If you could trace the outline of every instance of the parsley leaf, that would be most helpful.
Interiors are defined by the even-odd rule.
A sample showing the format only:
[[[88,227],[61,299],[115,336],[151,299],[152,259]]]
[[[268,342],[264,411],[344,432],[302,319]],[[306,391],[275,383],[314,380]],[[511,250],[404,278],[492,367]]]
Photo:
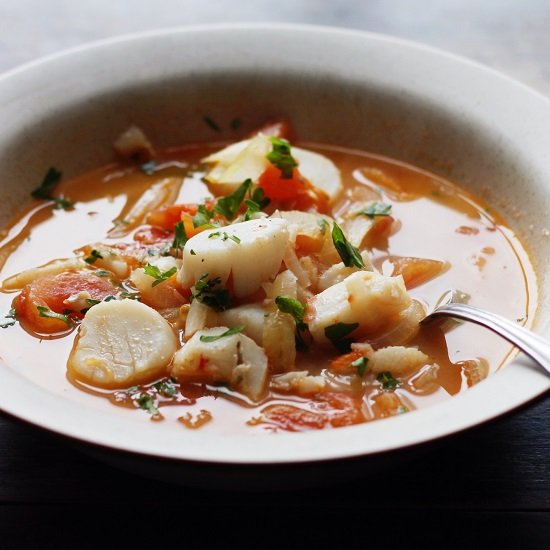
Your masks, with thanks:
[[[67,326],[72,328],[74,325],[73,321],[67,315],[61,314],[54,312],[47,307],[43,306],[35,306],[39,312],[39,317],[52,318],[64,322]]]
[[[228,309],[230,304],[230,295],[228,290],[221,286],[221,280],[219,276],[211,280],[207,280],[208,274],[206,273],[199,278],[195,285],[195,291],[193,294],[193,298],[217,311],[224,311]]]
[[[301,333],[308,330],[308,325],[303,320],[305,312],[306,306],[297,300],[293,298],[285,296],[277,296],[275,302],[279,310],[284,313],[290,314],[293,318],[296,324],[296,347],[301,351],[306,351],[307,347],[306,343]]]
[[[139,293],[137,292],[134,293],[126,291],[122,291],[121,293],[120,291],[119,297],[122,299],[131,299],[139,301],[141,301],[141,297]]]
[[[150,394],[146,393],[141,393],[139,397],[135,401],[140,408],[146,411],[153,416],[159,415],[159,411],[154,399]]]
[[[294,168],[298,166],[298,162],[292,157],[290,144],[287,140],[274,137],[271,137],[270,140],[274,149],[265,157],[282,172],[282,179],[291,179],[292,177]]]
[[[227,196],[218,199],[217,203],[214,209],[217,212],[221,214],[228,220],[233,220],[243,201],[246,194],[252,185],[252,179],[246,179],[235,192]]]
[[[352,339],[345,338],[354,331],[359,325],[359,323],[337,323],[326,327],[324,331],[325,335],[340,352],[344,353],[349,352]]]
[[[103,257],[99,251],[94,249],[93,249],[90,254],[89,256],[84,259],[85,262],[91,265],[92,264],[98,259],[103,259]]]
[[[245,329],[244,325],[238,325],[240,326],[233,327],[218,335],[211,336],[203,335],[200,336],[200,341],[207,343],[213,342],[225,337],[240,333]]]
[[[16,311],[14,308],[10,308],[9,312],[4,316],[5,322],[1,323],[0,324],[0,328],[4,329],[14,325],[17,319],[16,316]]]
[[[358,249],[351,244],[345,237],[343,232],[336,222],[333,223],[332,236],[333,243],[342,261],[346,267],[354,267],[363,268],[365,265]]]
[[[157,390],[157,392],[166,397],[174,397],[177,393],[177,387],[174,380],[170,378],[163,380],[159,381],[153,384],[153,388]]]
[[[51,166],[46,173],[39,187],[35,189],[31,192],[31,196],[38,199],[48,200],[55,203],[55,208],[68,210],[73,207],[74,203],[69,200],[62,197],[53,197],[51,194],[61,179],[62,175],[62,172]]]
[[[164,282],[165,281],[177,272],[177,267],[175,266],[165,272],[161,272],[157,266],[152,265],[148,263],[144,268],[145,273],[155,279],[151,286],[154,287]]]
[[[270,202],[269,198],[265,197],[263,189],[261,187],[257,187],[254,191],[251,198],[244,201],[247,208],[244,216],[244,220],[247,221],[251,219],[252,215],[260,211],[267,206]]]
[[[386,204],[378,202],[374,202],[370,204],[363,210],[357,212],[356,215],[364,215],[370,218],[374,218],[376,216],[389,216],[392,206],[391,204]]]
[[[361,357],[350,363],[350,366],[357,369],[357,372],[360,377],[363,377],[366,371],[366,368],[368,363],[368,359],[365,357]]]
[[[377,380],[382,383],[382,388],[385,390],[395,390],[401,383],[395,378],[393,376],[390,372],[383,372],[377,375]]]
[[[172,244],[172,248],[176,249],[176,256],[178,251],[183,249],[188,239],[183,222],[182,220],[174,225],[174,233],[175,231],[174,239]]]
[[[213,216],[213,211],[209,211],[204,204],[200,204],[198,207],[197,215],[193,216],[193,223],[194,227],[199,227],[205,225],[210,225],[210,222]]]
[[[109,271],[103,270],[98,270],[94,272],[94,276],[95,275],[99,277],[107,277],[111,276],[111,273]]]

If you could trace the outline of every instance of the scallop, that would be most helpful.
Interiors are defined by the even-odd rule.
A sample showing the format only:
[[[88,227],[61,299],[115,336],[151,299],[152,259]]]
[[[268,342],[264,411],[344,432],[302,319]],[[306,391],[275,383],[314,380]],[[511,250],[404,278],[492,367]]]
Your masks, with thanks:
[[[177,339],[170,325],[157,311],[146,305],[134,300],[113,301],[96,304],[87,313],[81,325],[79,334],[68,361],[68,370],[77,380],[102,388],[122,388],[152,380],[165,374],[178,346]]]

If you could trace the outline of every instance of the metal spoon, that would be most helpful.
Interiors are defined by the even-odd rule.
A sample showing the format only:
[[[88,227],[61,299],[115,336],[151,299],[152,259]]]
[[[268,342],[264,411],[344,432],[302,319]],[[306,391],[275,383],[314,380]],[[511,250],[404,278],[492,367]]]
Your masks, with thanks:
[[[458,291],[449,291],[440,300],[434,309],[422,320],[422,324],[430,323],[434,318],[451,317],[474,322],[491,330],[513,344],[535,361],[550,375],[550,341],[511,321],[501,316],[468,304],[462,303],[466,295]]]

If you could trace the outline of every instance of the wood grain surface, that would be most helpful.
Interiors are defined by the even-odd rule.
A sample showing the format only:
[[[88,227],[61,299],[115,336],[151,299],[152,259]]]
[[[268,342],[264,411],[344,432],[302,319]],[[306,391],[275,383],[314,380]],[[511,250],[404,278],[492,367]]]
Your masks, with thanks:
[[[370,472],[368,467],[351,481],[305,490],[248,493],[195,489],[144,479],[89,458],[71,442],[0,415],[0,548],[94,548],[105,539],[106,525],[117,527],[118,537],[109,539],[114,545],[137,546],[147,539],[158,545],[177,540],[190,547],[212,547],[219,535],[233,543],[247,538],[263,548],[341,545],[347,531],[361,534],[349,546],[371,546],[374,542],[403,541],[398,545],[410,548],[413,540],[427,547],[459,545],[470,548],[550,548],[550,401],[547,396],[506,417],[432,445],[381,471]],[[130,1],[4,0],[0,1],[0,72],[36,58],[90,41],[125,33],[178,25],[255,21],[272,21],[332,25],[385,33],[430,44],[490,65],[545,94],[550,94],[550,0],[443,0],[439,1],[375,0],[325,0],[232,2],[225,0],[136,0]],[[200,527],[201,542],[192,544],[186,529]],[[289,535],[289,525],[302,526],[300,538]]]

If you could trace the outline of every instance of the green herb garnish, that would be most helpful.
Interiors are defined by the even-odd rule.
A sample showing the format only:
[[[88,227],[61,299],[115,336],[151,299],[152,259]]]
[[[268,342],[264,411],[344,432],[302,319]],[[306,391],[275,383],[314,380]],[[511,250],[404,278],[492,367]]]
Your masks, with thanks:
[[[190,251],[190,255],[195,256],[196,254],[196,253],[192,248]]]
[[[221,128],[210,116],[206,115],[203,118],[204,122],[213,130],[217,132],[221,132]]]
[[[392,206],[391,204],[386,204],[378,202],[374,202],[370,204],[363,210],[357,212],[356,215],[364,215],[370,218],[373,218],[377,216],[389,216]]]
[[[38,199],[49,200],[55,204],[55,208],[68,210],[75,206],[73,202],[63,197],[53,197],[51,194],[61,179],[63,173],[51,166],[46,173],[39,187],[35,189],[31,192],[31,196]]]
[[[146,411],[153,416],[159,415],[159,411],[154,399],[150,394],[146,393],[142,393],[135,401],[140,408]]]
[[[201,203],[198,207],[197,215],[193,216],[193,223],[194,227],[198,227],[206,225],[210,225],[210,222],[214,214],[214,212],[207,209],[205,205]]]
[[[193,298],[217,311],[224,311],[228,309],[230,304],[230,295],[228,290],[221,286],[221,281],[220,276],[208,281],[208,274],[206,273],[201,276],[195,285],[195,290],[193,294]]]
[[[173,379],[169,378],[164,380],[159,381],[153,384],[153,388],[157,390],[157,392],[167,397],[174,397],[177,393],[177,387]]]
[[[244,220],[247,221],[251,219],[252,215],[260,211],[264,208],[270,203],[270,199],[266,197],[262,188],[261,187],[257,187],[252,194],[251,199],[247,199],[244,201],[247,208],[244,216]]]
[[[107,277],[111,276],[111,273],[109,271],[103,270],[96,270],[93,274],[99,277]]]
[[[68,315],[62,314],[57,313],[44,306],[35,306],[39,312],[39,317],[49,318],[56,319],[63,322],[68,326],[72,328],[75,325]]]
[[[377,380],[382,383],[382,388],[385,390],[394,390],[402,383],[395,378],[393,376],[390,372],[382,372],[377,375]]]
[[[141,297],[139,293],[132,293],[127,291],[124,291],[120,292],[119,297],[122,299],[130,299],[140,301]]]
[[[0,323],[0,328],[4,329],[14,325],[17,319],[16,316],[16,311],[14,308],[10,308],[9,312],[4,316],[4,319],[9,319],[2,323]]]
[[[351,244],[346,238],[343,232],[336,222],[334,222],[332,232],[332,239],[335,247],[342,261],[346,267],[356,267],[361,268],[366,267],[358,249]]]
[[[213,342],[225,337],[240,333],[245,329],[244,325],[238,325],[240,326],[233,327],[218,335],[212,336],[208,336],[204,335],[200,336],[200,341],[207,343]]]
[[[284,313],[290,314],[293,318],[296,324],[296,347],[302,351],[304,351],[307,347],[306,343],[303,338],[302,333],[308,329],[308,325],[303,321],[305,312],[306,306],[299,301],[293,298],[285,296],[276,296],[275,302],[279,310]]]
[[[85,262],[91,265],[92,264],[98,259],[103,259],[103,257],[99,251],[94,249],[95,250],[92,250],[89,256],[84,259]]]
[[[180,221],[174,225],[174,239],[172,244],[172,248],[176,249],[176,256],[178,251],[183,249],[188,239],[184,226],[183,221]]]
[[[214,210],[224,216],[228,220],[233,220],[252,184],[252,179],[246,179],[235,192],[227,196],[218,199]]]
[[[155,279],[151,286],[154,287],[162,283],[168,279],[172,276],[177,272],[177,267],[175,266],[165,272],[161,272],[157,266],[152,265],[148,263],[144,268],[145,273]]]
[[[326,327],[324,331],[325,335],[332,343],[336,349],[343,353],[349,352],[352,340],[347,338],[346,337],[354,331],[359,325],[359,323],[337,323]]]
[[[270,140],[274,149],[265,157],[281,171],[283,180],[292,178],[294,168],[298,167],[298,162],[292,157],[290,144],[287,140],[274,137],[271,137]]]
[[[366,357],[361,357],[350,363],[350,366],[356,369],[357,369],[358,376],[363,377],[366,371],[368,360]]]

